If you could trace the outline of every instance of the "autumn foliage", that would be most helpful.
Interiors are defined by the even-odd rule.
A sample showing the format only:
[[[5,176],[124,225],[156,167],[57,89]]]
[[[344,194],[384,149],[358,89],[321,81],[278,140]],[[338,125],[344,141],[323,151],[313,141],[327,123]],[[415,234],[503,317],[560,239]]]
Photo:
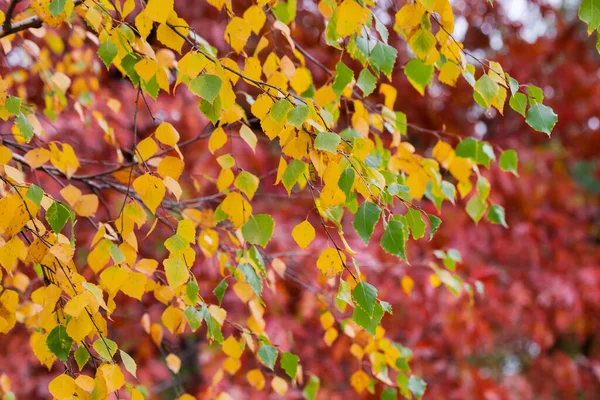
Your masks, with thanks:
[[[0,394],[7,398],[105,399],[372,398],[490,399],[595,398],[600,392],[600,289],[598,137],[600,102],[599,50],[600,1],[585,0],[575,8],[558,9],[539,1],[524,2],[530,17],[515,18],[508,4],[493,2],[334,0],[183,1],[165,0],[9,0],[0,7]]]

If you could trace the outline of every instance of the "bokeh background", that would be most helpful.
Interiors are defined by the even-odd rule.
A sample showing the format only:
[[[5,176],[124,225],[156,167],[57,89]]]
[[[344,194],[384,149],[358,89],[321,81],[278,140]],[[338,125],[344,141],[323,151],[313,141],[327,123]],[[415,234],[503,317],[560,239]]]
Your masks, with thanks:
[[[530,129],[520,116],[506,106],[504,117],[493,110],[489,113],[474,103],[470,86],[462,79],[454,89],[434,82],[422,98],[407,81],[401,69],[411,57],[405,43],[392,32],[390,40],[400,53],[392,81],[399,93],[395,108],[406,113],[409,121],[421,127],[485,139],[501,149],[515,148],[519,155],[519,178],[500,171],[495,165],[483,173],[492,183],[491,200],[505,207],[509,230],[483,221],[476,226],[465,213],[463,202],[442,207],[443,224],[433,241],[411,241],[408,246],[409,266],[383,253],[376,244],[367,248],[353,236],[349,244],[359,250],[362,268],[383,299],[392,304],[395,313],[382,321],[390,338],[412,349],[414,373],[428,381],[427,399],[600,399],[600,59],[595,36],[587,36],[586,25],[577,18],[578,1],[543,0],[469,1],[452,1],[457,17],[454,36],[465,44],[465,49],[476,58],[496,60],[518,81],[542,87],[547,103],[560,116],[551,138]],[[349,341],[341,336],[330,348],[323,340],[319,317],[324,308],[323,294],[330,296],[336,289],[319,280],[314,264],[319,250],[328,242],[322,231],[306,253],[299,250],[290,236],[291,229],[312,212],[310,193],[295,193],[290,200],[281,188],[273,186],[280,150],[263,137],[254,156],[241,140],[232,140],[231,148],[242,167],[264,178],[254,203],[255,212],[270,212],[277,222],[274,237],[266,251],[287,264],[286,280],[277,280],[276,293],[267,293],[266,328],[272,342],[299,354],[304,371],[321,377],[321,399],[358,398],[347,379],[359,367],[348,351]],[[110,337],[138,361],[138,379],[154,398],[170,399],[181,387],[201,399],[224,358],[200,333],[177,337],[165,336],[166,348],[183,359],[182,371],[175,380],[167,371],[162,353],[138,323],[145,312],[157,321],[165,307],[147,293],[142,306],[120,294]],[[115,69],[107,72],[97,59],[76,73],[83,79],[98,77],[99,93],[90,99],[92,107],[105,114],[122,148],[132,148],[132,117],[136,91]],[[18,325],[9,335],[0,337],[0,370],[9,376],[19,399],[47,398],[47,384],[60,368],[58,363],[50,374],[31,354],[26,329]],[[67,109],[56,122],[42,121],[49,139],[70,142],[82,159],[103,160],[115,156],[94,119],[81,122],[76,111]],[[211,128],[190,94],[179,88],[174,97],[162,96],[147,105],[156,118],[172,122],[185,140]],[[298,0],[298,14],[291,34],[300,45],[332,70],[338,59],[324,44],[324,23],[314,0]],[[433,288],[429,279],[434,249],[457,249],[463,257],[456,270],[468,282],[481,281],[486,289],[470,302],[468,296],[456,297],[443,287]],[[187,170],[183,181],[187,198],[209,196],[218,192],[213,183],[219,168],[202,140],[185,149]],[[224,53],[228,50],[222,36],[227,20],[205,1],[176,2],[176,9],[204,38]],[[220,280],[217,261],[199,255],[193,269],[206,300],[215,301],[212,290]],[[15,43],[10,54],[0,57],[0,74],[39,69],[41,62]],[[49,53],[44,57],[59,65],[66,55],[93,61],[95,48],[88,39],[82,49],[67,41],[67,29],[52,34],[64,41],[64,53]],[[266,394],[253,391],[242,373],[224,378],[217,386],[236,398],[265,398]],[[244,324],[249,311],[230,290],[223,301],[230,320]],[[422,154],[430,154],[437,138],[409,128],[409,139]],[[376,13],[385,22],[390,22],[403,1],[381,0]],[[23,78],[29,101],[44,106],[35,74]],[[140,139],[154,132],[155,124],[145,106],[138,116]],[[141,242],[139,252],[158,256],[165,251],[159,239]],[[325,83],[329,77],[320,69],[309,63],[315,83]],[[116,98],[123,104],[119,113],[98,100],[104,97]],[[82,221],[79,241],[89,242],[95,232]],[[414,283],[412,290],[403,290],[401,282],[408,275]],[[288,398],[300,398],[300,389],[288,391]],[[43,186],[50,191],[60,190],[51,180]],[[283,54],[285,38],[274,36]],[[218,199],[206,201],[206,207],[217,207]],[[169,236],[158,227],[154,238]],[[245,8],[247,2],[235,0],[234,7]],[[3,134],[10,132],[10,126],[0,122]],[[426,201],[423,206],[429,213],[435,210]],[[200,184],[200,191],[194,190],[193,178]],[[42,44],[46,38],[27,37]],[[82,267],[87,254],[79,254]],[[244,356],[243,364],[255,362]]]

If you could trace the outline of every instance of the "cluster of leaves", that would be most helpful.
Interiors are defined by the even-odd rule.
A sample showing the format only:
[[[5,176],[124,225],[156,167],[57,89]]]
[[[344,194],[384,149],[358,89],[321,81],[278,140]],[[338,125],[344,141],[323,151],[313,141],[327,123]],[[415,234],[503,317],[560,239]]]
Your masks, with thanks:
[[[381,319],[393,309],[367,280],[369,271],[361,268],[344,234],[343,219],[350,219],[358,236],[368,245],[378,224],[384,230],[378,245],[405,264],[407,240],[434,236],[442,221],[437,215],[425,212],[420,202],[427,198],[440,213],[443,202],[467,198],[466,212],[476,224],[486,215],[490,222],[506,226],[504,209],[490,200],[491,184],[479,171],[497,161],[501,169],[517,175],[517,153],[474,138],[460,139],[451,132],[422,130],[438,139],[430,157],[420,154],[407,139],[408,127],[418,130],[395,105],[398,94],[391,81],[399,53],[388,41],[390,27],[408,44],[414,56],[404,67],[404,75],[421,96],[437,74],[438,81],[453,87],[461,76],[472,88],[473,100],[485,109],[503,111],[510,90],[509,104],[535,130],[549,134],[558,120],[539,87],[521,85],[496,62],[478,60],[481,71],[468,62],[462,44],[453,37],[454,15],[449,1],[419,1],[403,5],[389,28],[373,13],[374,1],[320,1],[319,10],[326,23],[325,42],[341,55],[333,71],[316,63],[331,78],[324,82],[313,80],[312,58],[294,40],[291,29],[296,15],[296,2],[261,1],[240,11],[228,1],[207,0],[228,21],[222,37],[232,51],[223,57],[179,15],[174,1],[149,0],[145,6],[133,2],[36,0],[20,15],[0,14],[4,48],[27,36],[18,30],[23,21],[59,28],[67,23],[73,31],[69,45],[81,49],[81,61],[95,56],[82,48],[86,39],[97,44],[97,56],[106,68],[118,70],[138,90],[133,113],[132,149],[122,148],[107,117],[92,108],[91,95],[102,96],[91,68],[51,64],[48,51],[62,52],[57,35],[47,35],[44,50],[31,50],[44,66],[39,69],[45,108],[40,112],[24,92],[16,73],[0,79],[0,117],[12,125],[12,134],[0,148],[3,188],[0,210],[0,263],[4,269],[0,331],[7,334],[19,321],[31,331],[31,348],[40,362],[50,368],[58,358],[68,369],[51,382],[48,390],[57,398],[103,398],[124,388],[133,399],[147,397],[146,388],[127,382],[121,366],[136,378],[136,361],[107,336],[119,293],[141,302],[146,292],[165,307],[158,322],[145,315],[141,325],[159,348],[166,330],[171,336],[201,329],[227,356],[210,389],[224,399],[230,396],[216,387],[224,374],[235,375],[242,367],[242,355],[249,354],[257,367],[246,371],[247,383],[261,391],[266,385],[265,372],[273,376],[269,387],[282,396],[293,386],[302,385],[305,398],[315,398],[320,380],[303,371],[299,357],[271,342],[265,323],[265,292],[286,276],[286,264],[265,252],[277,226],[272,214],[254,213],[255,195],[265,179],[241,168],[239,159],[227,148],[234,131],[254,154],[260,138],[277,143],[280,154],[275,183],[291,195],[306,190],[312,198],[312,212],[329,240],[329,247],[320,251],[315,264],[324,281],[335,282],[335,293],[322,293],[331,300],[320,317],[325,344],[331,345],[342,335],[349,339],[351,355],[370,362],[351,373],[350,383],[359,394],[381,385],[385,398],[423,396],[425,383],[410,371],[411,350],[385,337]],[[159,120],[150,135],[138,141],[138,108],[145,97],[174,96],[180,85],[195,96],[200,111],[213,125],[209,131],[185,141],[172,123]],[[67,140],[49,141],[41,120],[57,121],[71,108],[85,121],[94,118],[118,162],[89,172]],[[214,209],[188,191],[180,181],[189,157],[184,147],[205,137],[220,169],[214,181],[221,199]],[[473,293],[473,287],[453,272],[460,255],[451,250],[436,252],[444,267],[431,263],[433,285],[444,284],[453,294]],[[217,301],[211,303],[201,291],[202,280],[191,271],[199,256],[216,259],[221,281],[212,291]],[[230,322],[221,302],[230,286],[251,313],[243,327]],[[141,242],[154,235],[158,223],[171,228],[170,236],[160,238],[168,254],[161,261],[155,253],[144,259],[139,252]],[[308,217],[290,232],[299,247],[307,250],[317,235]],[[51,176],[62,186],[56,191],[31,183],[38,172]],[[76,234],[83,218],[95,227],[95,236],[88,243]],[[286,52],[277,53],[268,33],[276,31],[286,40]],[[165,363],[177,375],[182,360],[169,353]],[[103,198],[108,191],[121,196],[109,205]],[[106,106],[117,111],[122,104],[112,98]],[[79,249],[88,249],[85,261],[74,257]],[[384,96],[383,104],[373,105],[374,94]],[[100,204],[108,210],[105,219],[98,218]],[[349,64],[361,66],[357,74]]]

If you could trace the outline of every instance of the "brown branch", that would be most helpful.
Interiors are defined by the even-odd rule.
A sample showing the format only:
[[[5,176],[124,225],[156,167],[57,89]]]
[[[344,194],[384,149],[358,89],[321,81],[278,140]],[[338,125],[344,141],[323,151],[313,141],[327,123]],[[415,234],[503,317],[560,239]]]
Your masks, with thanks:
[[[13,0],[9,6],[6,14],[6,18],[3,25],[0,29],[0,38],[32,28],[38,28],[42,26],[43,22],[39,16],[35,15],[16,22],[11,24],[12,16],[13,12],[16,5],[20,0]],[[74,0],[74,6],[78,6],[84,2],[84,0]]]

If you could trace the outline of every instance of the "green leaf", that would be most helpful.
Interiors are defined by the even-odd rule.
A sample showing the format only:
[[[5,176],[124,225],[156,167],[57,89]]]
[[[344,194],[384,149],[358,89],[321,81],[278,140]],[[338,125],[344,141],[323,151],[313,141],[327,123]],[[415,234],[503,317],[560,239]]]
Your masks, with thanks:
[[[288,352],[283,352],[280,361],[280,366],[293,381],[296,377],[298,366],[299,360],[298,356]]]
[[[378,42],[373,49],[369,57],[369,62],[373,69],[377,72],[382,71],[389,78],[391,78],[391,74],[396,60],[397,54],[396,49],[382,42]]]
[[[190,279],[186,286],[186,294],[191,303],[192,304],[196,304],[197,301],[199,297],[199,290],[198,285],[195,279]]]
[[[49,10],[53,16],[57,16],[63,12],[65,7],[66,1],[67,0],[53,0],[49,5]]]
[[[301,105],[297,105],[297,106],[287,113],[287,123],[299,129],[309,116],[310,112],[309,108],[305,106]]]
[[[302,392],[303,396],[305,400],[315,400],[320,386],[320,381],[318,377],[314,375],[311,375],[308,382],[305,386]]]
[[[119,350],[120,355],[124,365],[126,369],[129,373],[135,377],[137,377],[137,365],[135,361],[129,354],[122,350]]]
[[[118,51],[118,47],[109,40],[107,40],[100,45],[98,51],[98,55],[103,62],[108,69],[112,62],[117,55]]]
[[[262,278],[258,275],[253,267],[249,263],[239,264],[238,269],[244,276],[247,282],[251,287],[255,294],[260,297],[262,293]]]
[[[296,0],[289,0],[287,1],[282,1],[278,2],[272,10],[276,17],[280,20],[285,24],[289,24],[295,19],[296,15]]]
[[[503,227],[508,228],[508,226],[505,220],[505,211],[503,207],[499,205],[493,205],[489,209],[487,217],[490,222],[497,224],[501,224]]]
[[[228,287],[228,284],[224,278],[215,288],[213,291],[218,300],[219,306],[221,305],[222,301],[222,299]]]
[[[374,203],[366,201],[359,208],[355,215],[353,223],[354,228],[365,244],[368,244],[369,240],[373,233],[375,226],[379,219],[381,212],[381,208]]]
[[[221,331],[221,327],[218,322],[211,316],[208,309],[205,304],[202,304],[201,312],[202,318],[206,321],[207,327],[207,336],[214,340],[218,343],[222,343],[224,339]]]
[[[404,72],[412,86],[422,95],[424,95],[425,87],[430,83],[434,73],[434,65],[425,65],[420,59],[414,58],[405,66]]]
[[[281,99],[274,104],[271,109],[269,113],[271,117],[275,122],[282,123],[288,113],[292,107],[292,105],[289,101],[285,99]]]
[[[300,177],[304,173],[306,169],[306,165],[302,162],[298,160],[294,159],[290,163],[282,175],[281,180],[289,193]]]
[[[413,394],[415,397],[420,398],[424,395],[426,388],[427,385],[425,381],[419,377],[413,375],[409,378],[408,383],[408,388]]]
[[[471,197],[466,206],[466,210],[468,214],[474,222],[478,223],[484,214],[487,208],[487,203],[480,195],[476,195]]]
[[[221,115],[221,104],[220,97],[217,97],[212,103],[204,99],[200,100],[199,108],[203,115],[206,117],[214,124],[218,121]]]
[[[86,348],[83,346],[79,346],[75,352],[74,354],[74,358],[77,364],[80,371],[81,371],[86,364],[90,357],[90,355]]]
[[[352,296],[354,300],[357,304],[360,307],[371,317],[373,316],[374,308],[377,301],[377,290],[374,286],[364,281],[360,281],[356,286],[352,292]]]
[[[490,108],[493,100],[498,94],[500,90],[498,83],[493,80],[488,74],[483,74],[477,81],[474,86],[474,90],[480,95],[485,105],[485,108]]]
[[[93,347],[99,355],[102,358],[107,361],[111,361],[116,353],[118,349],[117,344],[113,341],[107,338],[99,338],[93,343]]]
[[[8,96],[6,99],[5,103],[5,107],[7,111],[11,114],[15,115],[20,113],[20,110],[22,101],[20,98],[13,96]]]
[[[402,222],[395,220],[391,220],[388,225],[380,242],[381,247],[387,252],[393,255],[397,256],[406,261],[405,246],[407,239],[407,235],[404,229],[404,225]]]
[[[264,260],[261,254],[256,246],[252,246],[249,251],[250,258],[252,262],[254,262],[255,266],[259,269],[262,274],[266,276],[266,270]]]
[[[375,304],[372,318],[361,307],[356,307],[353,312],[352,320],[358,325],[364,329],[373,336],[376,334],[376,329],[380,322],[384,314],[384,310],[381,304]]]
[[[270,369],[273,370],[278,355],[278,351],[275,347],[268,345],[262,345],[257,353],[259,360],[264,364]]]
[[[536,104],[529,108],[527,113],[526,120],[527,124],[537,131],[546,133],[549,137],[551,134],[551,132],[555,125],[558,120],[558,117],[550,107],[540,104]]]
[[[349,198],[353,188],[355,180],[355,171],[351,168],[346,168],[342,173],[338,181],[338,186],[345,194],[347,199]]]
[[[526,116],[527,98],[526,94],[520,93],[514,93],[516,94],[512,95],[509,101],[509,104],[512,109],[520,114],[524,117]]]
[[[120,264],[124,262],[126,258],[125,257],[124,253],[122,251],[117,245],[113,244],[109,247],[109,252],[115,264]]]
[[[33,128],[26,116],[22,113],[21,113],[15,118],[15,123],[26,142],[29,142],[33,136]]]
[[[377,80],[375,76],[366,68],[360,72],[356,85],[363,92],[363,96],[369,96],[375,89],[377,84]]]
[[[420,29],[412,35],[409,42],[411,48],[417,57],[423,60],[426,59],[430,52],[435,46],[436,40],[433,34],[429,30],[425,29]]]
[[[131,81],[134,86],[137,86],[140,80],[139,76],[135,70],[135,65],[140,61],[141,57],[134,53],[128,53],[121,61],[121,65],[123,69]]]
[[[351,306],[354,306],[351,295],[350,288],[349,284],[345,281],[344,280],[340,280],[339,289],[337,294],[336,299],[344,302]]]
[[[517,167],[518,169],[518,156],[516,151],[512,149],[502,151],[499,161],[499,165],[501,169],[506,172],[510,172],[517,176],[518,176]]]
[[[401,193],[407,193],[410,191],[410,187],[396,183],[393,183],[389,185],[387,189],[389,194],[394,196],[397,195]]]
[[[42,198],[44,193],[42,189],[34,184],[31,184],[27,191],[26,196],[27,198],[37,205],[40,206]]]
[[[275,223],[271,216],[266,214],[251,215],[249,219],[242,227],[242,235],[247,242],[260,245],[265,248],[272,237]]]
[[[156,100],[157,99],[160,88],[155,74],[150,80],[146,82],[142,80],[141,84],[144,91],[148,93],[152,98]]]
[[[46,213],[46,219],[55,233],[59,233],[65,225],[67,221],[71,215],[71,211],[67,205],[59,201],[54,201]]]
[[[336,69],[334,81],[332,87],[338,98],[339,98],[342,92],[349,83],[353,80],[354,76],[353,71],[342,62],[338,62],[336,65]]]
[[[422,220],[420,211],[410,208],[409,208],[405,218],[410,228],[412,233],[413,239],[419,239],[423,237],[425,233],[426,225],[424,221]]]
[[[588,25],[588,34],[590,34],[596,29],[600,26],[600,0],[583,0],[580,6],[578,14],[579,18],[583,21]]]
[[[57,325],[49,334],[46,341],[46,344],[50,351],[60,360],[64,363],[69,356],[72,346],[74,342],[72,338],[67,334],[65,327],[61,325]]]
[[[202,313],[195,308],[191,306],[185,310],[184,315],[186,319],[187,320],[191,330],[194,332],[201,326],[202,320],[203,318]]]
[[[533,85],[529,85],[527,88],[527,95],[531,106],[532,105],[536,104],[540,104],[543,102],[544,96],[543,91],[540,87]]]
[[[204,74],[195,78],[190,82],[189,87],[190,91],[208,102],[212,104],[218,95],[221,89],[222,83],[221,78],[215,75],[209,74]]]
[[[456,155],[465,158],[469,158],[479,164],[484,165],[489,168],[490,162],[496,158],[493,149],[489,143],[480,141],[473,138],[468,138],[461,141],[456,148]]]
[[[433,240],[432,239],[437,231],[442,222],[442,220],[436,216],[431,214],[427,214],[427,216],[430,222],[431,227],[430,232],[429,240]]]
[[[397,398],[397,390],[394,388],[389,387],[385,389],[384,389],[381,395],[381,400],[396,400]]]
[[[317,150],[327,151],[327,152],[335,154],[337,150],[338,145],[340,144],[341,138],[340,136],[334,133],[328,132],[320,132],[317,136],[314,142],[314,145]]]

